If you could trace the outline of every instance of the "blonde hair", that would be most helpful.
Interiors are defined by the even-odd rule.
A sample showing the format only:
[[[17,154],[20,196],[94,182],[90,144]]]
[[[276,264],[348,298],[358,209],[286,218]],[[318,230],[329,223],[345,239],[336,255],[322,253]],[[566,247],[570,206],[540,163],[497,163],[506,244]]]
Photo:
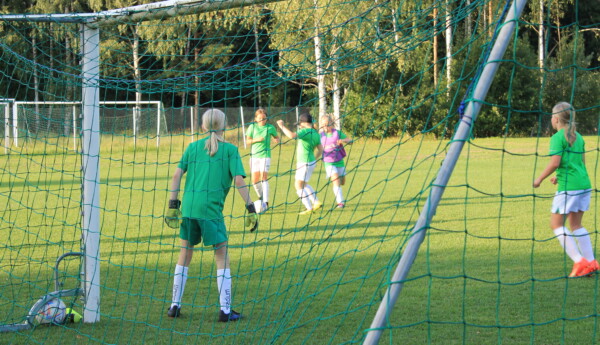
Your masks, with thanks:
[[[205,112],[202,116],[202,124],[203,128],[209,132],[209,137],[205,144],[206,151],[210,156],[214,156],[218,150],[219,146],[219,142],[226,142],[223,136],[223,131],[225,127],[225,122],[226,117],[224,113],[220,110],[216,109],[210,109]]]
[[[552,115],[557,117],[560,124],[567,127],[565,131],[565,137],[571,146],[575,142],[576,138],[576,123],[575,119],[576,115],[575,111],[571,104],[564,102],[560,102],[553,107],[552,111]]]
[[[255,119],[260,115],[265,115],[263,116],[267,117],[267,115],[266,111],[262,108],[258,108],[255,113]]]
[[[320,121],[323,122],[323,126],[324,125],[330,126],[334,124],[333,120],[333,116],[331,114],[327,114],[322,116],[321,115]],[[325,120],[327,121],[325,124]]]

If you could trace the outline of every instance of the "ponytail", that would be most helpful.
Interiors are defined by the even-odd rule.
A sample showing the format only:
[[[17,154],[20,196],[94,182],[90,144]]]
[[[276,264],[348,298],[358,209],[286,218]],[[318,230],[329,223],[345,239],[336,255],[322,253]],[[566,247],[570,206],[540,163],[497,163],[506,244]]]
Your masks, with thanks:
[[[553,107],[552,111],[552,115],[557,117],[561,124],[566,126],[565,132],[565,137],[568,142],[570,146],[575,142],[576,138],[576,120],[575,122],[576,114],[574,108],[569,103],[565,102],[560,102]]]
[[[203,128],[209,132],[209,137],[205,144],[205,150],[211,157],[215,155],[218,150],[219,146],[219,142],[226,142],[223,136],[223,131],[225,127],[225,114],[221,110],[215,109],[210,109],[205,112],[202,117],[202,124]]]

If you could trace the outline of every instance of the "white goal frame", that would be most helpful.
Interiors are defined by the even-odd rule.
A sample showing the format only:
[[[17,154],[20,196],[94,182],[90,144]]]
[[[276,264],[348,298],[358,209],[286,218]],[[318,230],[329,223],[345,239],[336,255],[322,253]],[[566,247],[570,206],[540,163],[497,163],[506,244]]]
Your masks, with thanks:
[[[13,101],[12,113],[13,145],[18,148],[18,123],[19,119],[18,114],[19,106],[28,105],[35,105],[46,106],[53,105],[72,106],[73,138],[73,150],[77,151],[77,137],[79,136],[77,132],[77,106],[81,107],[83,102],[79,101],[21,101]],[[99,101],[99,105],[133,105],[137,107],[143,105],[152,105],[156,107],[157,117],[156,140],[157,148],[160,144],[161,119],[164,117],[164,106],[162,101]],[[136,112],[134,107],[132,118],[134,146],[136,145],[138,128]],[[7,116],[5,111],[5,152],[10,138],[7,136],[10,130],[6,131],[10,126]],[[0,102],[0,105],[9,103],[6,102]],[[8,109],[6,111],[10,112]]]

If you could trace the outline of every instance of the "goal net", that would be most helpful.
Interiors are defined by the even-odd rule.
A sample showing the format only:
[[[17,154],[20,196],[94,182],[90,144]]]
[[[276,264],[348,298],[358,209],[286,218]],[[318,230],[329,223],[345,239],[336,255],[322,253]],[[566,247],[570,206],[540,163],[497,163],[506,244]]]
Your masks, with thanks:
[[[12,129],[13,135],[13,142],[18,145],[19,139],[27,140],[31,139],[46,140],[69,137],[78,138],[82,127],[82,101],[14,101],[12,105],[7,103],[10,114],[6,120],[6,127]],[[166,118],[162,101],[142,101],[138,103],[134,101],[102,101],[98,104],[100,112],[100,132],[115,136],[121,135],[126,137],[155,139],[168,133]]]
[[[0,110],[11,114],[2,131],[5,149],[0,163],[0,299],[0,342],[16,343],[165,344],[217,343],[347,344],[364,342],[373,331],[381,331],[380,343],[597,343],[599,274],[586,278],[567,278],[574,264],[548,225],[555,187],[548,179],[537,189],[531,185],[551,160],[552,107],[561,100],[572,104],[577,114],[577,129],[585,141],[585,162],[592,186],[591,205],[582,218],[594,250],[598,241],[598,177],[600,105],[600,23],[596,2],[530,2],[516,18],[512,1],[476,0],[458,2],[377,0],[207,1],[180,0],[113,11],[121,1],[75,2],[65,5],[7,1],[0,17]],[[263,107],[281,142],[271,142],[269,207],[255,233],[244,230],[245,205],[233,187],[224,204],[232,282],[230,306],[243,315],[239,322],[218,323],[221,300],[213,247],[199,244],[194,249],[178,318],[168,317],[181,244],[178,231],[164,225],[172,177],[189,142],[206,137],[200,116],[211,107],[223,110],[228,118],[225,139],[239,147],[252,200],[257,199],[249,167],[251,148],[244,144],[256,110]],[[345,146],[345,182],[340,188],[329,176],[320,158],[309,182],[324,206],[308,215],[296,191],[297,141],[289,138],[275,124],[280,120],[294,132],[300,115],[309,112],[316,121],[327,113],[351,143]],[[52,292],[82,288],[61,298],[67,307],[87,316],[79,323],[30,326],[32,304]],[[394,274],[419,234],[424,239],[406,277],[397,281]],[[440,185],[456,144],[465,145],[449,179]],[[427,209],[429,197],[444,189],[437,209]],[[389,307],[380,326],[372,327],[382,305]],[[98,212],[97,229],[84,223],[91,212]],[[97,153],[85,151],[96,134],[100,139]],[[403,284],[395,304],[386,292]],[[97,114],[98,129],[88,125],[86,114]],[[85,241],[97,235],[98,251],[90,250]],[[506,52],[494,56],[496,42],[506,42]],[[96,160],[98,171],[90,178],[85,167]],[[420,216],[429,211],[436,214],[417,228]],[[97,291],[97,305],[89,304],[90,289]],[[498,66],[494,76],[483,77],[488,66]],[[490,86],[480,98],[479,88],[488,81]],[[98,189],[89,200],[90,184]],[[466,137],[456,136],[467,125]],[[98,64],[98,73],[86,66]]]

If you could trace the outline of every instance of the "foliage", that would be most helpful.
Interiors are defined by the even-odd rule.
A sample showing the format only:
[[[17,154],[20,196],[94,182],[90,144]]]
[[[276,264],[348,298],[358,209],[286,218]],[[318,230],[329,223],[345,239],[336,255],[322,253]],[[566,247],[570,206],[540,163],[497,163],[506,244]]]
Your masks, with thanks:
[[[105,100],[130,100],[136,91],[146,100],[160,99],[169,107],[198,105],[227,107],[250,106],[315,106],[318,102],[314,37],[319,34],[327,104],[331,112],[339,104],[344,128],[355,135],[380,137],[426,133],[450,137],[458,118],[457,110],[462,100],[470,98],[466,88],[475,81],[493,30],[505,3],[498,1],[478,1],[470,3],[387,1],[330,1],[277,1],[266,5],[136,23],[126,23],[102,29],[102,86]],[[571,101],[581,112],[580,127],[591,133],[597,128],[596,100],[600,90],[599,65],[598,44],[600,15],[593,11],[597,3],[546,2],[543,11],[544,23],[538,23],[540,7],[537,2],[526,9],[516,39],[512,42],[490,90],[474,131],[475,136],[526,136],[549,132],[547,113],[552,104],[560,100]],[[79,98],[79,27],[73,24],[22,23],[2,22],[1,41],[4,61],[15,67],[0,79],[1,96],[23,100],[71,100]],[[150,1],[95,0],[90,2],[54,0],[50,1],[4,1],[3,12],[61,13],[97,11],[152,2]],[[546,31],[544,71],[538,68],[537,34],[542,24]],[[448,19],[453,28],[452,57],[446,57],[445,24]],[[14,79],[24,81],[20,87],[13,87]],[[336,89],[340,98],[333,97]]]

